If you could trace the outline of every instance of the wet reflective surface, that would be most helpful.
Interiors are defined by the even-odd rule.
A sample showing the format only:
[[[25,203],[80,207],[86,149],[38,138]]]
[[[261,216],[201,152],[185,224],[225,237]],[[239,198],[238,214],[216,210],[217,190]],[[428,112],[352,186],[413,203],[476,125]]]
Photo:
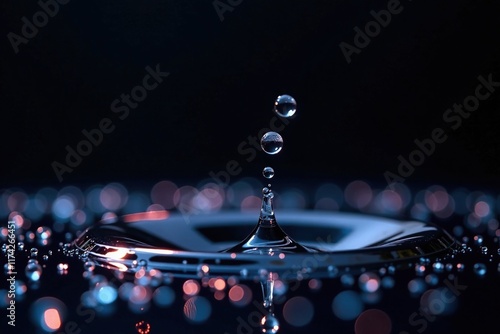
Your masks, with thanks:
[[[226,252],[250,235],[259,219],[259,185],[247,178],[224,190],[208,183],[181,186],[169,181],[161,181],[140,193],[131,191],[129,187],[116,183],[85,188],[43,189],[31,192],[14,189],[3,193],[1,210],[10,205],[0,232],[4,260],[0,290],[2,307],[7,314],[10,301],[14,301],[15,333],[162,333],[166,328],[191,333],[349,333],[403,333],[469,333],[477,326],[495,326],[495,309],[490,307],[500,299],[498,195],[490,191],[472,191],[435,185],[417,191],[402,186],[390,192],[357,179],[345,185],[325,183],[302,189],[281,187],[276,196],[275,218],[283,232],[309,251],[259,254]],[[10,333],[13,327],[4,321],[0,325]],[[38,205],[32,206],[29,199],[39,199]],[[169,188],[173,195],[161,197]],[[35,212],[47,207],[48,213]]]
[[[243,271],[250,277],[256,277],[262,268],[278,274],[296,272],[295,278],[302,272],[308,272],[309,277],[329,277],[345,270],[356,271],[386,265],[397,265],[402,261],[413,261],[423,257],[447,257],[459,248],[459,244],[448,232],[433,224],[416,221],[404,221],[361,214],[335,212],[331,213],[308,211],[283,211],[279,214],[281,227],[290,234],[305,251],[292,253],[277,244],[275,250],[271,247],[263,254],[239,252],[236,246],[255,225],[255,215],[229,211],[215,214],[192,216],[187,224],[182,214],[171,215],[166,212],[156,211],[127,215],[113,223],[102,222],[86,230],[66,250],[67,254],[88,258],[104,267],[125,272],[137,272],[139,263],[147,263],[147,267],[185,277],[197,277],[200,273],[200,266],[207,265],[211,275],[227,276],[238,275]]]

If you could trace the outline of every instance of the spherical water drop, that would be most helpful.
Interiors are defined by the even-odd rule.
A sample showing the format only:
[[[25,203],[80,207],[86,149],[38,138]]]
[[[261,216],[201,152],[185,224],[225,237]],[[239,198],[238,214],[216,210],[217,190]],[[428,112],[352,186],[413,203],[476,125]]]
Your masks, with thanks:
[[[274,169],[271,167],[265,167],[262,172],[264,177],[268,179],[271,179],[274,175]]]
[[[47,261],[49,258],[49,256],[47,255],[43,255],[42,259],[45,261]]]
[[[25,246],[24,242],[18,242],[18,249],[19,251],[23,251]]]
[[[261,147],[263,150],[265,152],[272,155],[276,154],[280,152],[283,146],[283,139],[279,133],[271,131],[263,135],[261,139]]]
[[[37,281],[40,279],[42,272],[42,267],[38,264],[37,260],[32,262],[28,262],[28,263],[25,269],[25,273],[27,278],[31,281]]]
[[[279,323],[276,317],[272,314],[268,314],[262,318],[261,323],[262,329],[262,333],[277,333],[279,329]]]
[[[274,104],[274,112],[280,116],[283,117],[288,118],[293,116],[296,112],[297,105],[295,100],[292,96],[284,94],[277,97]]]
[[[36,248],[31,248],[30,253],[32,258],[36,258],[38,254],[38,249]]]

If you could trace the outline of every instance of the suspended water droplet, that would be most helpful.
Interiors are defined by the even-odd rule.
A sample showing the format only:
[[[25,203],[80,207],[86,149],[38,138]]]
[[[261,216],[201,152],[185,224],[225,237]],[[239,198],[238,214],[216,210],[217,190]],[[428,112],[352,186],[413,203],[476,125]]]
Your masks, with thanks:
[[[262,318],[261,323],[262,333],[277,333],[279,330],[279,322],[276,317],[272,314],[268,314]]]
[[[271,167],[265,167],[263,170],[263,176],[268,179],[269,179],[273,178],[274,174],[274,169]]]
[[[42,258],[45,262],[46,261],[49,259],[49,256],[45,254],[45,255],[42,256]]]
[[[297,109],[297,105],[296,101],[292,96],[285,94],[278,96],[275,101],[273,111],[281,117],[288,118],[289,118],[295,115]]]
[[[473,239],[474,239],[474,243],[477,245],[481,245],[483,242],[484,241],[483,236],[479,235],[475,235]]]
[[[25,274],[28,279],[33,282],[34,281],[38,281],[40,278],[42,274],[42,268],[36,260],[32,259],[34,261],[28,261],[28,263],[25,269]]]
[[[36,258],[38,254],[38,249],[36,248],[31,248],[30,253],[31,258]]]
[[[487,268],[485,264],[481,263],[475,263],[473,267],[473,270],[476,275],[480,276],[484,276],[486,274],[487,270]]]
[[[23,251],[25,247],[25,246],[24,242],[18,242],[18,249],[19,251]]]
[[[488,252],[488,247],[484,246],[481,247],[481,251],[483,254],[487,254]]]
[[[261,147],[265,153],[273,155],[279,153],[281,150],[283,146],[283,139],[279,133],[272,131],[270,131],[263,135],[261,139]]]

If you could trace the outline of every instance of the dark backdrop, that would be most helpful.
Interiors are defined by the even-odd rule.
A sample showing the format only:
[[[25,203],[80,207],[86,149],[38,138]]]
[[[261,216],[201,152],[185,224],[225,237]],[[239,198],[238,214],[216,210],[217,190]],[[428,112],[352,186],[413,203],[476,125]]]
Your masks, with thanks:
[[[495,186],[500,185],[499,162],[500,86],[461,124],[443,121],[445,111],[475,93],[479,75],[500,83],[500,55],[498,6],[496,1],[459,0],[435,2],[422,0],[382,1],[167,1],[72,1],[49,8],[46,21],[39,3],[2,2],[1,92],[1,182],[4,186],[31,185],[189,178],[202,179],[212,172],[225,171],[228,161],[236,160],[240,165],[238,176],[257,176],[265,165],[273,165],[279,177],[300,179],[313,178],[336,180],[364,179],[384,185],[386,170],[398,174],[399,154],[406,158],[417,148],[415,141],[428,139],[435,128],[443,128],[448,136],[404,181],[408,183],[444,183]],[[239,144],[248,149],[247,140],[271,124],[273,100],[280,94],[291,94],[298,102],[298,112],[281,133],[285,140],[283,151],[274,157],[261,152],[238,151]],[[92,131],[105,118],[110,119],[114,128],[59,181],[53,166],[54,160],[66,165],[67,145],[75,150],[84,137],[82,130]],[[147,66],[170,74],[128,114],[112,112],[111,103],[143,82]],[[355,47],[356,27],[363,30],[374,17],[371,11],[379,13],[389,7],[394,12],[379,30],[371,23],[371,41],[357,40],[359,48],[350,54],[350,64],[339,45],[343,42]],[[39,26],[37,33],[23,26],[33,22],[34,14]]]

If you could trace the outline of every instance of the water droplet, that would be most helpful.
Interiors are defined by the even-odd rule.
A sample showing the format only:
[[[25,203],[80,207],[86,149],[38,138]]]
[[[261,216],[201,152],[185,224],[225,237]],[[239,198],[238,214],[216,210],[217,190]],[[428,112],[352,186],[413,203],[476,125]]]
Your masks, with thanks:
[[[261,321],[262,333],[277,333],[279,329],[279,322],[276,317],[272,314],[267,314],[267,315],[263,317]]]
[[[43,255],[42,259],[45,261],[47,261],[49,258],[49,256],[47,255]]]
[[[285,94],[277,97],[274,104],[274,112],[280,116],[280,117],[284,117],[287,118],[291,117],[295,114],[297,109],[297,105],[296,101],[292,96]]]
[[[263,176],[268,179],[269,179],[273,178],[274,174],[274,169],[271,167],[265,167],[263,170]]]
[[[483,254],[487,254],[488,250],[488,247],[484,246],[481,247],[481,251]]]
[[[36,248],[31,248],[30,252],[31,258],[36,258],[38,254],[38,249]]]
[[[266,269],[262,269],[258,271],[261,279],[261,285],[263,296],[263,306],[270,311],[273,305],[274,287],[275,283],[273,273],[268,273]]]
[[[19,251],[23,251],[25,247],[25,246],[24,242],[18,242],[18,249]]]
[[[265,153],[273,155],[279,153],[281,150],[283,146],[283,139],[279,133],[271,131],[263,135],[261,139],[261,147]]]
[[[473,267],[474,273],[478,275],[479,276],[484,276],[486,274],[487,270],[486,265],[482,263],[475,263]]]
[[[31,281],[38,281],[40,278],[42,274],[42,268],[37,261],[32,259],[34,261],[28,261],[28,263],[25,269],[25,273],[27,278]]]

